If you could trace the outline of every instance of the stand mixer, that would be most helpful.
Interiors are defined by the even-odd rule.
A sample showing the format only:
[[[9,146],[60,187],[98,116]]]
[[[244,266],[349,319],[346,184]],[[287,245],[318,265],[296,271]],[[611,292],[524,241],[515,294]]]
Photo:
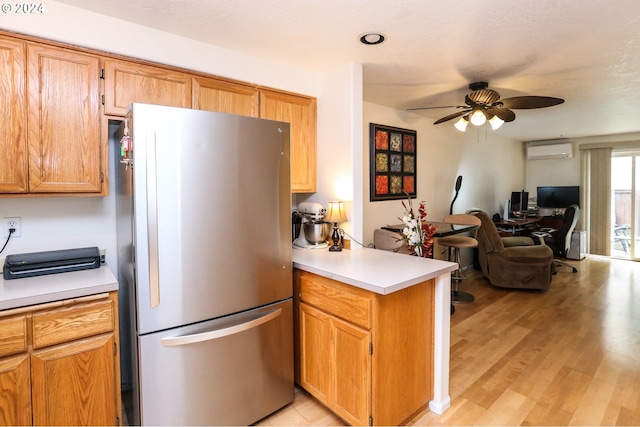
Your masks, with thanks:
[[[331,229],[331,224],[324,221],[326,210],[321,204],[312,202],[301,202],[298,207],[298,211],[302,218],[298,234],[293,243],[295,247],[307,249],[316,249],[328,247],[327,239]]]

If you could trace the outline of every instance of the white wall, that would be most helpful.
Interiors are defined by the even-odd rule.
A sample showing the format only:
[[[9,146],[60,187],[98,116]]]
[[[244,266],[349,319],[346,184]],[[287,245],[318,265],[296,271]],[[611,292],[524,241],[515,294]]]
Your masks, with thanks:
[[[323,118],[318,124],[317,168],[318,174],[316,194],[299,194],[294,197],[294,205],[303,202],[316,202],[326,207],[329,201],[339,200],[344,202],[348,222],[339,226],[358,241],[362,239],[362,174],[357,172],[362,170],[362,158],[360,154],[362,139],[362,64],[350,63],[322,75],[321,91],[318,97],[318,117]]]
[[[576,148],[573,158],[561,159],[547,159],[527,160],[526,167],[526,187],[530,193],[530,197],[535,197],[536,189],[539,186],[571,186],[580,184],[580,157],[579,152]]]
[[[49,0],[44,13],[31,15],[0,14],[0,28],[10,31],[175,66],[312,96],[318,97],[318,146],[319,164],[318,173],[319,191],[315,196],[325,203],[338,197],[330,186],[325,184],[334,174],[326,159],[329,153],[338,152],[342,156],[339,170],[341,176],[351,176],[353,143],[360,147],[359,131],[360,127],[362,73],[360,64],[347,64],[324,74],[242,54],[108,17]],[[116,265],[115,201],[112,188],[108,197],[57,198],[53,197],[22,199],[0,198],[0,217],[22,217],[22,237],[12,239],[2,255],[85,246],[98,246],[107,250],[107,261],[113,269]],[[361,215],[353,220],[358,224]]]
[[[482,209],[491,214],[501,211],[505,199],[509,197],[512,191],[522,189],[525,182],[523,147],[522,142],[498,136],[486,127],[476,128],[469,126],[466,133],[460,133],[450,124],[432,125],[433,121],[414,113],[396,110],[365,102],[363,128],[364,196],[364,239],[367,244],[372,242],[374,229],[389,224],[398,224],[403,211],[400,200],[369,202],[369,122],[413,130],[417,130],[417,201],[425,201],[428,220],[439,221],[448,214],[457,176],[463,176],[460,192],[453,209],[454,213],[462,213],[473,207]]]

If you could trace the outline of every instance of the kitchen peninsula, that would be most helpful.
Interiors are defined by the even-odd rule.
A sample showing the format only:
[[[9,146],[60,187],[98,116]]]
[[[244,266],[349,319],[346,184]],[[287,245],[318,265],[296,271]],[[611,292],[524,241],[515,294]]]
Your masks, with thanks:
[[[319,249],[293,249],[296,352],[296,382],[351,425],[400,425],[427,407],[438,414],[449,408],[450,272],[458,267],[454,263],[365,248],[335,252]]]

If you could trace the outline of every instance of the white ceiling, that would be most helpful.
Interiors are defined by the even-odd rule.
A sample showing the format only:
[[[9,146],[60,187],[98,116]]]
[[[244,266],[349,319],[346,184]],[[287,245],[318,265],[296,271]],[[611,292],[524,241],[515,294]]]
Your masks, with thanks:
[[[476,0],[472,1],[424,0],[57,0],[61,2],[234,50],[298,66],[325,69],[351,61],[362,63],[364,71],[364,100],[402,110],[422,106],[461,105],[472,81],[485,81],[504,98],[523,95],[537,95],[564,98],[565,104],[544,109],[516,110],[516,120],[503,126],[495,133],[523,140],[551,139],[623,133],[640,131],[640,0]],[[367,32],[382,32],[388,39],[382,46],[364,46],[359,41],[359,36]],[[420,112],[434,120],[457,111],[450,108]],[[453,126],[454,120],[436,126]]]

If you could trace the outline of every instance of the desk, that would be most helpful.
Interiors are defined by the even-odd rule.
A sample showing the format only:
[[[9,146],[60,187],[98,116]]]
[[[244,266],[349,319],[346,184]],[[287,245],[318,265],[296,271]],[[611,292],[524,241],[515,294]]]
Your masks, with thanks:
[[[504,233],[508,235],[514,235],[521,234],[524,230],[532,228],[533,225],[537,225],[542,219],[539,217],[528,217],[530,218],[525,218],[509,220],[504,220],[494,221],[494,223],[498,229],[499,232]]]

